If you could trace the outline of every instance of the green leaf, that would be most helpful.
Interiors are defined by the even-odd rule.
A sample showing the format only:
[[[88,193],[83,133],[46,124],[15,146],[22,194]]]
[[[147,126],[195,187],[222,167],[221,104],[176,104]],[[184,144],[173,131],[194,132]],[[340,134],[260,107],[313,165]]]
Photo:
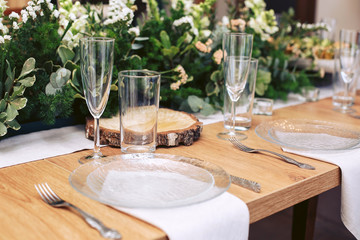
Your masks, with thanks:
[[[190,107],[193,112],[198,112],[202,107],[204,103],[204,101],[200,98],[194,95],[192,95],[188,97],[187,101]]]
[[[54,88],[52,84],[50,83],[48,83],[45,89],[46,96],[47,95],[55,95],[57,91],[61,91],[61,88]]]
[[[11,89],[12,85],[13,87],[13,82],[14,80],[9,77],[8,77],[5,82],[5,87],[4,91],[9,93]]]
[[[49,74],[51,74],[53,71],[53,62],[51,61],[47,61],[46,63],[45,61],[43,68],[44,66],[45,71]]]
[[[1,99],[0,102],[0,112],[4,111],[6,107],[6,103],[5,99]]]
[[[36,77],[34,76],[30,77],[28,77],[18,81],[22,84],[22,85],[26,87],[30,87],[33,86],[36,80]]]
[[[207,94],[207,96],[215,95],[219,95],[217,94],[221,91],[220,90],[217,84],[213,82],[208,82],[205,88],[205,90]]]
[[[118,91],[118,89],[117,85],[113,84],[112,83],[110,90],[113,91]]]
[[[210,79],[211,80],[214,82],[220,82],[223,78],[223,76],[222,71],[218,70],[216,71],[215,71],[211,74]]]
[[[6,60],[7,66],[6,73],[8,77],[12,80],[14,80],[15,75],[14,77],[15,71],[15,67],[13,71],[11,71],[11,67],[9,62],[7,61],[9,60]]]
[[[85,100],[85,97],[78,93],[77,92],[74,96],[74,98],[77,98]]]
[[[187,36],[186,32],[184,35],[177,40],[176,46],[180,48],[181,44],[182,45],[185,40]]]
[[[80,67],[72,61],[68,60],[65,64],[64,67],[72,72],[77,69],[80,69]]]
[[[214,113],[215,113],[215,109],[208,103],[204,103],[204,104],[200,112],[200,114],[205,115],[203,116],[208,116]]]
[[[27,103],[27,99],[25,98],[18,98],[14,100],[10,103],[10,104],[14,106],[17,110],[19,110],[25,107]]]
[[[16,119],[14,119],[14,120],[6,122],[6,123],[8,126],[9,127],[15,130],[19,130],[21,127],[19,123],[18,123]]]
[[[0,120],[3,121],[5,120],[7,116],[6,112],[1,112],[0,115]]]
[[[169,58],[169,59],[173,59],[179,51],[179,48],[174,46],[169,47],[171,48],[166,48],[162,49],[162,51],[163,55]]]
[[[14,120],[17,115],[19,115],[18,111],[16,109],[12,104],[8,104],[7,107],[6,112],[7,116],[6,121],[10,121]]]
[[[23,95],[25,90],[25,86],[23,85],[19,85],[21,86],[14,86],[14,90],[11,96],[13,98],[17,96],[21,96]]]
[[[162,30],[160,34],[160,36],[161,42],[164,47],[165,48],[167,49],[171,47],[171,44],[170,39],[167,33],[165,32],[167,31]]]
[[[36,62],[34,58],[30,58],[26,60],[23,66],[21,73],[19,77],[19,79],[32,72],[35,68],[35,62]]]
[[[60,45],[57,51],[58,55],[59,55],[62,62],[64,65],[68,60],[72,60],[75,56],[75,54],[71,49],[64,45]]]
[[[7,132],[7,128],[1,121],[0,123],[0,136],[4,136]]]

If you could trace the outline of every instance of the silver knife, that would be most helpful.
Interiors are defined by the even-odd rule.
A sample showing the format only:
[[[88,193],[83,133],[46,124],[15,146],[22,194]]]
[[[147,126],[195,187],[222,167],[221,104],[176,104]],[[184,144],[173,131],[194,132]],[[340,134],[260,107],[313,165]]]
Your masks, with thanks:
[[[253,191],[257,193],[259,193],[261,190],[261,185],[258,183],[254,181],[239,177],[231,175],[230,174],[231,182],[235,184]]]

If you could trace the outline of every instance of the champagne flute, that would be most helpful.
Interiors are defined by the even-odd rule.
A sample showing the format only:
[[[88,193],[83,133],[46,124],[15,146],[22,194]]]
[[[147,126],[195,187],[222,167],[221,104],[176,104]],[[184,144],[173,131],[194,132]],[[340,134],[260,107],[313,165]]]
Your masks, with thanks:
[[[339,53],[340,67],[340,77],[344,83],[343,104],[339,109],[341,112],[348,113],[355,111],[350,107],[353,101],[351,95],[349,95],[349,86],[354,80],[356,73],[359,67],[360,49],[360,32],[355,30],[341,29],[340,34],[340,49]]]
[[[86,102],[89,110],[94,119],[94,151],[91,155],[80,158],[78,162],[83,163],[104,157],[100,150],[100,138],[99,119],[105,109],[108,99],[110,91],[110,85],[112,77],[113,62],[114,56],[114,39],[103,37],[89,37],[80,39],[80,63],[82,80]]]
[[[240,97],[245,87],[248,75],[251,59],[252,48],[253,40],[253,35],[244,33],[230,33],[224,33],[223,38],[223,65],[225,84],[226,89],[229,96],[231,100],[231,117],[232,125],[230,131],[218,133],[217,136],[221,139],[227,140],[232,137],[242,140],[246,139],[248,137],[246,135],[235,131],[236,114],[235,111],[235,103]]]

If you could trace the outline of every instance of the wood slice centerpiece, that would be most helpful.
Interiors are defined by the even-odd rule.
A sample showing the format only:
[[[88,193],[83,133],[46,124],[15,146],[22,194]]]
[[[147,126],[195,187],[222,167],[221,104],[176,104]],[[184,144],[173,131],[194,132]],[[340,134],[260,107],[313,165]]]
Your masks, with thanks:
[[[188,146],[193,144],[200,136],[203,125],[194,115],[187,113],[164,108],[160,108],[158,114],[157,141],[157,146],[177,146],[181,144]],[[120,118],[119,115],[111,118],[102,118],[100,121],[100,143],[104,145],[108,145],[116,147],[120,147]],[[87,117],[86,120],[85,132],[86,138],[93,140],[94,134],[94,121],[92,117]]]

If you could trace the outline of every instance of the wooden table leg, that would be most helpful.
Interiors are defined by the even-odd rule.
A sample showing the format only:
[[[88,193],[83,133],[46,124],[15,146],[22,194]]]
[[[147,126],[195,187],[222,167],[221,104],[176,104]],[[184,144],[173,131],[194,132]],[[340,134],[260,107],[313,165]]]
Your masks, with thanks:
[[[317,205],[318,200],[318,196],[314,196],[316,197],[311,198],[300,203],[295,205],[293,209],[293,215],[292,236],[292,240],[312,240],[314,235],[315,224]]]

